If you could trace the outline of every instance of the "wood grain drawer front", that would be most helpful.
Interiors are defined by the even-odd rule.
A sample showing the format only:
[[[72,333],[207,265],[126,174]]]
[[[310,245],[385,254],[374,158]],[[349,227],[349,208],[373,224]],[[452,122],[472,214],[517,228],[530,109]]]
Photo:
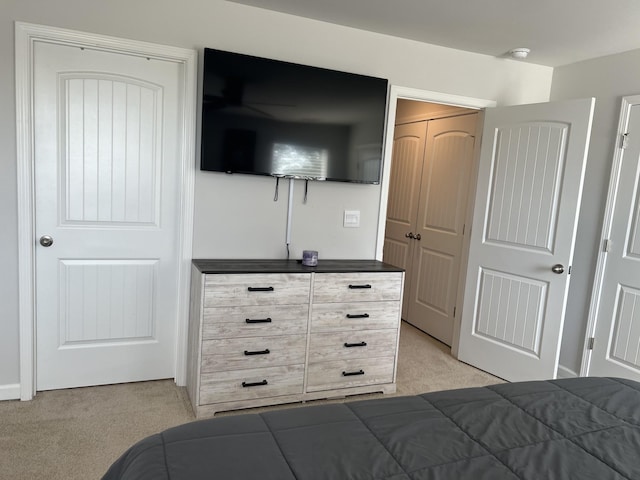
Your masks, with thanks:
[[[322,361],[356,359],[389,356],[395,356],[397,345],[397,330],[393,329],[373,330],[354,332],[322,333],[315,333],[311,335],[309,347],[309,363]]]
[[[387,301],[385,302],[368,302],[334,303],[316,304],[312,306],[311,325],[311,332],[318,332],[390,328],[397,328],[399,322],[400,302],[396,301]]]
[[[306,334],[308,319],[308,304],[295,305],[255,306],[205,308],[203,314],[202,338],[204,339],[278,335],[299,334]]]
[[[296,364],[305,362],[306,348],[306,335],[287,335],[282,336],[215,339],[203,341],[202,348],[201,373],[210,373],[220,371],[250,369],[272,366]]]
[[[313,303],[326,303],[330,302],[337,303],[343,302],[399,300],[401,295],[402,279],[402,272],[385,272],[381,273],[319,273],[315,275]]]
[[[384,357],[362,360],[344,360],[310,363],[308,369],[307,389],[309,392],[377,384],[391,383],[393,379],[395,356]]]
[[[301,394],[303,390],[304,364],[248,370],[242,370],[205,374],[201,375],[199,404],[203,405],[220,402],[237,401],[286,395]]]
[[[310,274],[205,274],[204,307],[234,306],[249,305],[275,305],[298,304],[308,304],[310,291]]]

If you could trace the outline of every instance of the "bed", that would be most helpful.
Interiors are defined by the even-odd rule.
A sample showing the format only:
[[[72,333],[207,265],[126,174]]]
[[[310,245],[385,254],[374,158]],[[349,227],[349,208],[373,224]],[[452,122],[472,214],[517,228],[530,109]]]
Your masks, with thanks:
[[[192,422],[146,438],[130,448],[111,467],[102,480],[196,480],[239,479],[243,480],[378,479],[398,480],[419,479],[537,479],[640,479],[640,383],[622,379],[592,377],[506,384],[429,393],[415,396],[393,397],[291,408],[256,414],[242,414]]]

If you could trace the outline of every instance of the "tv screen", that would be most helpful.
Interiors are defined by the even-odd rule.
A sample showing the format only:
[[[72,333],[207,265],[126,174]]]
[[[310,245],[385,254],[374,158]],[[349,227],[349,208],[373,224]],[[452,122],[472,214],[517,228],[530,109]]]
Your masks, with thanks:
[[[212,49],[204,49],[201,170],[280,176],[307,179],[329,180],[378,184],[380,180],[382,152],[388,81],[384,79],[273,60]]]

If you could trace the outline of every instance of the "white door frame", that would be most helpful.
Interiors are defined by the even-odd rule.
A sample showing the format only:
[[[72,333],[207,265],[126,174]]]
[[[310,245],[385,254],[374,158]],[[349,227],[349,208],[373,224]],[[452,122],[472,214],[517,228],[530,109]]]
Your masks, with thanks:
[[[589,349],[590,338],[595,336],[596,326],[599,309],[607,257],[607,253],[604,248],[606,240],[610,238],[617,195],[620,177],[620,173],[624,151],[622,144],[623,135],[627,132],[632,107],[640,104],[640,95],[624,96],[621,103],[620,115],[613,157],[605,211],[599,245],[597,261],[589,310],[587,326],[583,346],[583,353],[579,376],[587,376],[589,372],[592,350]]]
[[[436,103],[480,110],[496,106],[497,101],[456,95],[399,86],[391,85],[389,94],[386,129],[385,134],[384,158],[380,193],[380,200],[377,237],[376,242],[376,259],[382,261],[385,234],[392,156],[397,100],[402,99]],[[469,247],[470,231],[468,231],[463,246],[463,254],[461,258],[460,279],[456,304],[461,305],[460,301],[463,297],[464,291],[466,264]],[[458,343],[460,327],[459,321],[463,310],[460,308],[455,320],[452,344],[452,355],[457,358]],[[470,181],[470,200],[475,197],[475,188],[477,173],[477,156],[479,152],[480,141],[476,141],[474,166]],[[472,202],[470,201],[467,216],[466,224],[470,226],[473,210]]]
[[[176,355],[175,380],[178,385],[184,385],[186,380],[186,359],[189,304],[190,270],[192,251],[195,169],[195,126],[197,54],[195,50],[172,47],[52,27],[15,22],[15,61],[17,151],[19,303],[20,400],[31,400],[36,393],[35,302],[35,240],[33,118],[33,55],[35,42],[55,43],[136,56],[150,57],[180,64],[183,72],[181,96],[183,100],[183,117],[179,123],[181,128],[180,136],[182,148],[180,153],[181,175],[179,186],[181,198],[178,225],[180,232],[178,251],[178,314],[176,334]]]

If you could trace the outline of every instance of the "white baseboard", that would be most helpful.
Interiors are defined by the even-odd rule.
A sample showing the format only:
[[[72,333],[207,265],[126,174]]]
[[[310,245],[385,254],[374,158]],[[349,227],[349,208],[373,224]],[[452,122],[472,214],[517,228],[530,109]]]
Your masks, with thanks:
[[[570,369],[561,365],[558,366],[557,374],[557,378],[574,378],[579,376],[578,373],[577,373]]]
[[[8,384],[6,385],[0,385],[0,401],[9,400],[13,400],[20,399],[20,384]]]

